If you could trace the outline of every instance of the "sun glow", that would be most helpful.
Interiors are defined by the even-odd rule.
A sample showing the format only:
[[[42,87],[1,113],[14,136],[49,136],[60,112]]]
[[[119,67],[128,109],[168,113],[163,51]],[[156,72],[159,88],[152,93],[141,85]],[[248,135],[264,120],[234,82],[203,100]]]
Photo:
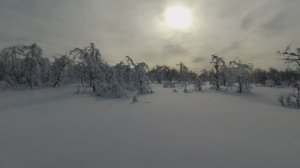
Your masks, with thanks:
[[[192,15],[189,9],[183,6],[175,6],[171,7],[168,7],[166,10],[165,15],[164,13],[164,18],[168,26],[174,29],[181,30],[186,29],[190,27],[191,27],[192,23]]]

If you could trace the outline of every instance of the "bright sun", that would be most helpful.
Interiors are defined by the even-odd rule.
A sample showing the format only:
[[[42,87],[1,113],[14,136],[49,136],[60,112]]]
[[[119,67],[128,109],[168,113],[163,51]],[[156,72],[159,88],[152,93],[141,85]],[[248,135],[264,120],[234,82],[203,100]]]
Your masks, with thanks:
[[[192,23],[192,15],[189,9],[183,6],[175,6],[171,7],[168,7],[164,15],[165,20],[168,26],[174,29],[182,30],[191,27]]]

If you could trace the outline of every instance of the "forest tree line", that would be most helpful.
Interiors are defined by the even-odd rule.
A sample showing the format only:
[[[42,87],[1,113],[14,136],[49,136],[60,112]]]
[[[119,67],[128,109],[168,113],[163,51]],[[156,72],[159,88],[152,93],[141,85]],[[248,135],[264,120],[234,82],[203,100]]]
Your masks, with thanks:
[[[39,45],[35,44],[27,45],[14,45],[3,48],[0,53],[0,81],[5,81],[7,86],[12,88],[23,87],[35,88],[36,87],[58,87],[69,84],[80,83],[85,87],[90,87],[97,95],[105,97],[121,97],[127,94],[127,92],[137,90],[139,94],[152,93],[150,82],[167,83],[178,82],[184,84],[185,88],[187,83],[194,84],[196,89],[201,90],[203,84],[209,82],[218,91],[222,86],[231,87],[236,87],[239,93],[247,92],[251,88],[250,84],[270,86],[295,86],[299,80],[299,67],[292,69],[279,70],[275,68],[264,69],[256,68],[251,64],[244,63],[240,60],[234,60],[227,62],[220,56],[216,55],[211,55],[211,69],[204,69],[199,72],[192,71],[185,65],[181,62],[173,67],[162,65],[158,65],[150,69],[145,62],[136,63],[127,55],[123,61],[115,65],[110,65],[104,61],[98,48],[92,43],[89,46],[81,48],[76,48],[72,50],[67,54],[54,57],[54,61],[50,61],[47,57],[44,57],[42,49]],[[288,46],[285,50],[278,52],[287,63],[298,65],[300,66],[299,57],[300,49],[293,52]]]

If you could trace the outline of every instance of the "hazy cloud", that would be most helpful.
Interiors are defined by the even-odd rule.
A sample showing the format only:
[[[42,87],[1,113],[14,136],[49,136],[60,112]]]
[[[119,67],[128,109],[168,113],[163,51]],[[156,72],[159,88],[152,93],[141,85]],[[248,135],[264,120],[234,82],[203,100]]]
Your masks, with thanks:
[[[198,67],[200,63],[205,64],[213,52],[217,52],[226,59],[230,59],[236,56],[243,60],[251,60],[256,66],[271,66],[284,65],[276,57],[274,53],[278,50],[291,43],[295,46],[300,46],[300,25],[299,21],[300,11],[300,0],[228,0],[224,1],[218,0],[203,0],[199,1],[187,0],[180,3],[190,8],[193,14],[193,27],[187,32],[175,31],[166,26],[163,17],[164,10],[169,5],[177,4],[173,0],[141,0],[137,1],[131,0],[53,0],[0,0],[0,48],[15,43],[27,43],[36,42],[42,46],[47,57],[59,53],[65,53],[75,47],[81,47],[93,42],[99,47],[103,57],[111,63],[115,63],[123,59],[126,54],[140,61],[146,61],[152,64],[160,64],[173,65],[177,62],[183,61],[190,66]],[[200,54],[204,57],[194,57]]]
[[[169,43],[165,45],[164,45],[163,49],[165,54],[166,53],[168,55],[183,55],[188,53],[188,50],[181,45],[179,44],[173,43]]]
[[[198,57],[194,58],[192,62],[195,63],[203,63],[205,60],[205,58],[201,57]]]

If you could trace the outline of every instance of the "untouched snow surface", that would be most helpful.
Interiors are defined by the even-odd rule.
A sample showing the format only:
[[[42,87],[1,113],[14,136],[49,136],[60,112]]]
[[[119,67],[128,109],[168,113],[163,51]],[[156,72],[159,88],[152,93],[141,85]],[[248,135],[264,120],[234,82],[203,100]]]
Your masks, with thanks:
[[[290,92],[286,89],[274,88],[255,88],[252,95],[243,95],[220,93],[207,89],[202,92],[183,93],[183,88],[177,88],[178,94],[169,89],[157,85],[153,87],[154,94],[138,97],[138,103],[131,104],[132,97],[120,99],[102,99],[89,94],[75,94],[77,87],[71,87],[55,89],[42,89],[22,91],[1,91],[0,96],[0,168],[197,168],[296,168],[300,168],[300,111],[281,107],[276,99],[279,94]]]

